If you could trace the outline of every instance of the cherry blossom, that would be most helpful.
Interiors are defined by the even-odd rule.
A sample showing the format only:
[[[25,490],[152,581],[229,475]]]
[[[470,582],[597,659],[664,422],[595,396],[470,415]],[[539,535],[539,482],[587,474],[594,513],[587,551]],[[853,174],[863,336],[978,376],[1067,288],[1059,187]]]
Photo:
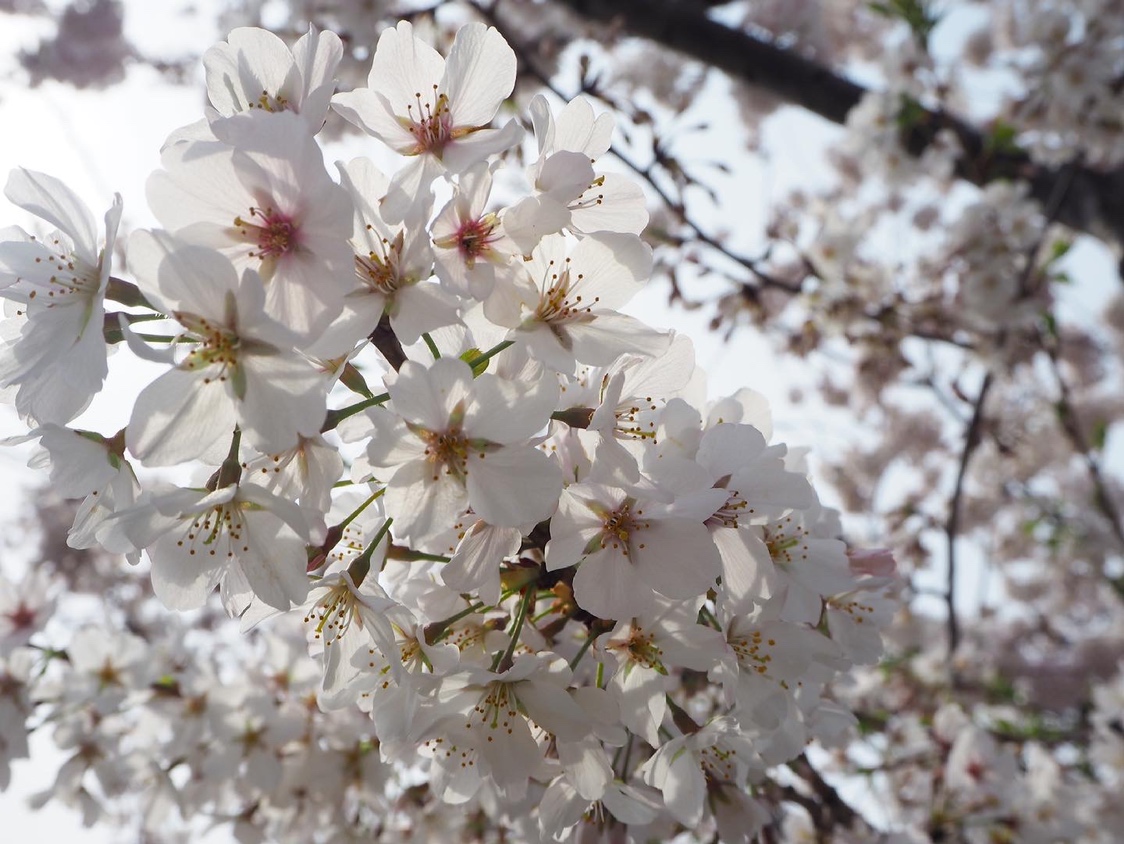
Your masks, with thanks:
[[[311,133],[315,134],[323,126],[335,88],[334,75],[343,55],[343,44],[334,32],[317,30],[311,25],[309,31],[295,42],[291,51],[275,34],[256,27],[243,27],[232,30],[226,40],[210,48],[203,57],[209,98],[217,113],[224,117],[255,109],[271,112],[292,111],[301,115]]]
[[[519,277],[513,280],[498,280],[496,288],[485,304],[485,313],[494,323],[512,328],[511,336],[526,343],[532,355],[558,372],[572,373],[576,362],[606,366],[625,352],[656,355],[668,348],[670,338],[615,310],[630,300],[651,270],[651,252],[639,238],[627,235],[602,234],[585,238],[570,251],[566,240],[558,235],[543,238]]]
[[[455,358],[440,358],[427,368],[408,360],[394,379],[388,379],[389,409],[375,408],[368,412],[374,429],[367,456],[376,471],[387,470],[386,509],[405,536],[424,536],[445,525],[451,525],[467,505],[488,523],[505,528],[541,521],[553,512],[561,486],[561,473],[545,455],[526,443],[544,425],[557,393],[546,385],[523,387],[487,373],[473,380],[469,365]]]
[[[150,176],[147,190],[149,203],[164,228],[186,241],[219,250],[241,270],[248,267],[258,272],[264,289],[266,312],[307,340],[313,340],[341,310],[343,296],[351,286],[353,261],[346,243],[352,208],[345,191],[328,176],[320,149],[297,115],[286,112],[241,114],[212,124],[218,141],[183,141],[166,147],[162,157],[164,168]]]
[[[304,544],[308,531],[306,521],[295,504],[247,483],[227,486],[216,490],[179,489],[143,496],[134,507],[118,512],[106,544],[146,549],[152,562],[152,584],[157,597],[171,609],[193,609],[202,606],[215,586],[222,583],[224,599],[239,613],[245,610],[251,594],[272,607],[283,611],[303,602],[308,590]]]
[[[367,87],[335,95],[332,106],[351,122],[380,139],[400,154],[417,157],[393,177],[381,210],[389,223],[399,222],[416,196],[443,172],[460,173],[486,157],[514,145],[522,134],[514,120],[501,129],[487,128],[515,84],[516,62],[514,53],[495,29],[476,23],[465,26],[458,33],[447,60],[413,34],[412,24],[404,21],[380,35],[373,59]]]
[[[37,421],[64,424],[80,413],[99,390],[108,370],[105,341],[102,335],[105,293],[122,207],[120,195],[105,216],[105,240],[100,250],[93,215],[67,185],[48,175],[19,168],[11,173],[4,193],[10,200],[56,228],[44,241],[18,231],[0,243],[0,295],[19,304],[21,320],[4,323],[0,353],[0,387],[18,385],[15,402],[19,414]]]
[[[130,250],[135,270],[149,289],[186,331],[180,341],[195,346],[178,365],[144,389],[138,397],[125,438],[131,452],[149,465],[169,465],[202,455],[217,441],[239,425],[254,446],[265,452],[280,452],[297,445],[300,437],[315,435],[324,419],[327,382],[314,366],[291,350],[296,336],[265,313],[264,291],[254,270],[245,270],[240,279],[234,267],[218,252],[140,231],[133,237]]]
[[[608,112],[594,118],[592,105],[585,97],[578,97],[566,104],[555,119],[545,98],[538,94],[529,105],[540,157],[530,166],[528,175],[537,192],[509,209],[504,218],[505,231],[526,253],[545,235],[567,228],[577,233],[610,232],[641,234],[648,221],[643,192],[636,183],[615,173],[596,174],[590,164],[609,149],[614,120]]]
[[[336,111],[410,160],[384,173],[363,156],[338,165],[338,185],[324,167],[322,129],[337,69],[364,52],[360,42],[311,29],[291,49],[262,29],[238,28],[204,57],[210,101],[205,120],[173,133],[147,189],[160,228],[128,237],[120,277],[108,278],[119,207],[110,212],[103,254],[90,215],[61,183],[22,170],[12,177],[17,200],[63,231],[52,250],[12,229],[0,233],[0,293],[27,308],[0,329],[42,336],[29,286],[37,256],[82,282],[90,329],[71,313],[65,327],[104,359],[105,342],[163,369],[123,403],[129,425],[113,434],[66,426],[101,384],[86,378],[80,395],[56,398],[55,370],[38,362],[7,382],[32,430],[5,443],[40,441],[32,467],[49,470],[53,492],[82,502],[58,519],[68,534],[15,587],[0,579],[0,784],[33,730],[49,725],[65,758],[55,782],[35,798],[76,806],[91,823],[136,800],[139,835],[194,835],[203,823],[225,824],[239,840],[344,841],[496,836],[526,841],[709,838],[743,842],[822,795],[820,748],[858,746],[854,728],[890,710],[871,674],[903,591],[893,554],[845,547],[839,515],[820,503],[801,451],[775,441],[767,399],[747,389],[708,405],[704,374],[685,335],[657,331],[619,312],[667,257],[661,238],[679,236],[665,220],[647,242],[638,236],[647,221],[640,185],[592,166],[611,147],[614,122],[583,97],[552,112],[542,97],[530,103],[537,144],[525,182],[511,171],[522,129],[491,126],[514,87],[516,55],[497,29],[473,22],[459,30],[446,61],[406,22],[381,34],[366,87],[332,98]],[[1021,770],[1010,752],[975,738],[990,727],[949,710],[909,732],[949,772],[938,797],[981,829],[1046,817],[1055,838],[1078,830],[1057,759],[1028,748]],[[1092,764],[1115,777],[1114,685],[1100,685],[1089,728],[1099,737]],[[101,587],[118,602],[95,629],[66,623],[83,590]],[[1000,808],[972,803],[971,778],[989,764],[1012,781],[988,792]],[[818,299],[846,304],[845,284]],[[123,310],[104,319],[103,292]],[[187,615],[160,614],[150,597]],[[176,486],[155,472],[175,465]]]

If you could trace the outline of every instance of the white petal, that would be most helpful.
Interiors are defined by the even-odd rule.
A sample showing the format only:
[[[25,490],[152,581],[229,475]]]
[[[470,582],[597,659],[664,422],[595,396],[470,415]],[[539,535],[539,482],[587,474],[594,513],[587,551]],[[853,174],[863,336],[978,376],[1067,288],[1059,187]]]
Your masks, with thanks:
[[[475,127],[487,125],[495,115],[500,105],[513,92],[516,76],[516,58],[514,52],[497,30],[480,23],[473,23],[459,29],[449,54],[441,88],[449,98],[454,127]]]
[[[465,362],[455,358],[444,357],[435,361],[428,369],[421,364],[413,361],[406,361],[401,368],[396,379],[388,386],[394,412],[429,431],[442,432],[448,428],[451,411],[470,394],[473,386],[471,369]]]
[[[92,213],[76,194],[62,181],[46,174],[21,168],[11,171],[5,190],[5,195],[12,203],[49,222],[72,239],[76,254],[89,266],[98,265],[98,255],[96,225]]]
[[[328,382],[314,366],[296,355],[278,353],[270,355],[244,355],[242,365],[245,372],[245,394],[237,409],[239,422],[254,447],[266,453],[277,453],[295,446],[301,436],[315,436],[324,422]]]
[[[474,510],[483,519],[493,525],[509,527],[536,523],[550,517],[555,510],[562,487],[562,476],[560,468],[542,452],[530,446],[522,447],[506,447],[484,454],[470,452],[468,459],[467,484],[469,499]]]
[[[640,614],[652,608],[654,603],[651,591],[645,588],[638,580],[635,568],[619,551],[608,548],[592,553],[582,561],[573,579],[574,595],[579,606],[602,619],[629,618]]]
[[[649,529],[637,532],[632,542],[634,558],[640,576],[654,589],[667,597],[685,599],[703,594],[714,585],[721,572],[721,559],[706,527],[702,524],[679,519],[652,520]]]
[[[137,398],[126,434],[128,449],[145,464],[155,466],[171,466],[200,456],[223,437],[231,435],[236,422],[234,404],[225,384],[216,377],[205,383],[205,372],[187,372],[174,368],[146,387]],[[217,375],[217,368],[211,368],[212,375]]]

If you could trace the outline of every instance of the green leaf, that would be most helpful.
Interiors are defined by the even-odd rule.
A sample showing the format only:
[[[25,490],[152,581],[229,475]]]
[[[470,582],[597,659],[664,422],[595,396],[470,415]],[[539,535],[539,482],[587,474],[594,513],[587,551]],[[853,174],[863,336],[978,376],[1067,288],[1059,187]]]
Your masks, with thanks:
[[[1041,316],[1044,330],[1049,338],[1054,339],[1058,339],[1057,320],[1053,313],[1049,311],[1044,311]]]
[[[898,126],[904,130],[909,130],[921,124],[929,116],[926,110],[916,98],[903,94],[901,98],[901,104],[895,119]]]
[[[1002,120],[996,120],[985,138],[985,149],[989,154],[1004,153],[1016,153],[1021,151],[1016,139],[1019,132],[1016,127]]]
[[[1092,434],[1092,440],[1091,444],[1093,448],[1099,451],[1103,451],[1106,443],[1109,426],[1107,422],[1103,420],[1098,420],[1093,429]]]
[[[1052,242],[1050,256],[1047,263],[1053,263],[1065,256],[1071,249],[1073,245],[1073,241],[1063,239],[1059,239]]]
[[[928,39],[932,31],[940,21],[940,17],[933,8],[934,4],[928,0],[877,0],[868,4],[868,8],[876,14],[889,19],[898,19],[906,23],[915,37],[921,45],[927,48]]]

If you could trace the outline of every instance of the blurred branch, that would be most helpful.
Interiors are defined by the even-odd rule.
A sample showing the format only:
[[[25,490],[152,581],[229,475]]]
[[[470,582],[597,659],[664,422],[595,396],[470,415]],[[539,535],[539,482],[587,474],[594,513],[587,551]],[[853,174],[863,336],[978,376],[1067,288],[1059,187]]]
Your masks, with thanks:
[[[965,478],[972,455],[979,444],[985,401],[993,382],[992,374],[989,370],[985,375],[974,403],[972,415],[965,429],[958,470],[945,527],[948,549],[948,571],[945,595],[947,610],[948,657],[950,662],[960,640],[960,630],[955,601],[957,570],[956,540],[959,533],[961,505]]]
[[[1070,387],[1064,375],[1059,357],[1060,340],[1055,336],[1051,342],[1043,342],[1059,392],[1059,397],[1056,404],[1057,414],[1062,427],[1071,445],[1085,463],[1094,491],[1093,500],[1096,507],[1106,518],[1111,532],[1120,546],[1120,550],[1124,553],[1124,519],[1109,491],[1099,461],[1094,455],[1095,449],[1086,436],[1077,416]]]
[[[843,124],[850,111],[868,91],[823,64],[744,31],[733,29],[707,17],[706,5],[682,0],[553,0],[584,17],[617,27],[629,34],[649,39],[727,73],[732,78],[762,89],[786,103],[804,108],[834,123]],[[1022,179],[1029,183],[1031,196],[1046,205],[1056,193],[1059,182],[1073,179],[1056,216],[1058,222],[1119,246],[1124,245],[1124,169],[1103,172],[1083,166],[1067,175],[1068,166],[1050,167],[1036,163],[1022,149],[996,149],[990,134],[943,110],[920,109],[917,120],[904,130],[903,146],[912,156],[919,156],[946,130],[955,136],[964,152],[956,162],[956,177],[981,186],[997,180]]]
[[[846,803],[836,790],[807,759],[806,755],[802,754],[788,764],[788,767],[805,782],[812,793],[810,797],[801,799],[800,793],[790,787],[783,788],[784,797],[800,804],[808,811],[818,832],[833,838],[840,830],[855,829],[856,822],[865,827],[865,823],[859,813]]]

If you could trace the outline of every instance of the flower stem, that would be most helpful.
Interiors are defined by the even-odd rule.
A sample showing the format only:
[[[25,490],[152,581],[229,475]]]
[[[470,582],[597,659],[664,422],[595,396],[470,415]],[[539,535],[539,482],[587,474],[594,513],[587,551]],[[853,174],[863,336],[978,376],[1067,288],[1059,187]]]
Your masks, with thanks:
[[[474,374],[478,374],[476,370],[493,357],[514,344],[514,341],[509,340],[505,340],[478,356],[467,362],[472,370]]]
[[[519,641],[522,628],[525,622],[529,605],[536,590],[533,586],[528,586],[523,593],[512,626],[509,644],[505,651],[494,659],[491,668],[493,672],[498,671],[502,672],[510,668],[513,661],[513,655]]]
[[[577,653],[570,662],[569,665],[571,671],[575,670],[577,666],[594,641],[594,637],[591,633],[586,639]],[[601,663],[599,663],[600,668]]]
[[[422,338],[435,360],[440,359],[441,355],[435,343],[429,333],[427,332],[422,334]]]
[[[370,571],[370,562],[374,552],[386,535],[394,519],[388,518],[373,538],[367,545],[364,550],[349,566],[347,571],[357,589],[360,586]]]
[[[370,407],[381,405],[390,399],[389,393],[384,393],[343,408],[328,411],[323,425],[320,433],[336,428],[341,421]]]

